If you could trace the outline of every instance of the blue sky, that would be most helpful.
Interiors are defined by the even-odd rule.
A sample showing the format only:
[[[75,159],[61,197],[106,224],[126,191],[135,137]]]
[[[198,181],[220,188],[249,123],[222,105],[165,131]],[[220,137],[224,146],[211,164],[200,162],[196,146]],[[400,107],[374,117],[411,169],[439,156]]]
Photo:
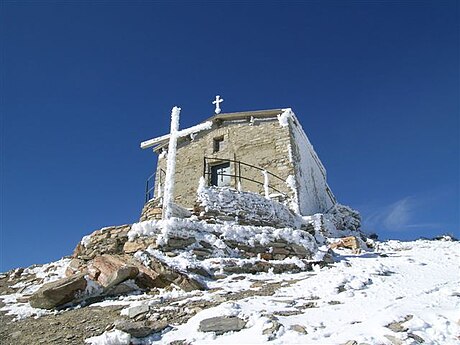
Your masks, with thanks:
[[[459,7],[456,1],[384,1],[236,2],[58,2],[38,2],[3,2],[0,9],[1,89],[1,236],[0,272],[14,267],[46,262],[70,254],[81,237],[103,226],[131,223],[138,219],[143,203],[145,180],[153,171],[156,159],[153,153],[139,148],[139,142],[168,132],[170,110],[175,104],[182,107],[181,128],[193,125],[213,114],[213,97],[219,93],[226,100],[221,105],[224,112],[289,107],[293,108],[328,171],[329,184],[341,203],[348,204],[362,212],[365,230],[377,232],[381,238],[411,239],[448,232],[459,234]]]

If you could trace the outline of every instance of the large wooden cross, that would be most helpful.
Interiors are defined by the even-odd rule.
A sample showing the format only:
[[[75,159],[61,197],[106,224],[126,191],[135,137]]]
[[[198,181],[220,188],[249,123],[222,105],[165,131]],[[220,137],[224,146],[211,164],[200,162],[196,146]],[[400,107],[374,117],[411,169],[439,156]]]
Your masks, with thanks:
[[[171,112],[171,122],[170,133],[141,143],[141,148],[148,148],[160,143],[169,139],[169,143],[168,147],[166,173],[164,185],[163,200],[163,214],[162,212],[163,219],[170,219],[172,216],[172,206],[174,198],[175,174],[177,144],[177,140],[182,137],[185,137],[200,131],[212,128],[212,121],[208,121],[179,131],[179,121],[181,108],[174,106]]]

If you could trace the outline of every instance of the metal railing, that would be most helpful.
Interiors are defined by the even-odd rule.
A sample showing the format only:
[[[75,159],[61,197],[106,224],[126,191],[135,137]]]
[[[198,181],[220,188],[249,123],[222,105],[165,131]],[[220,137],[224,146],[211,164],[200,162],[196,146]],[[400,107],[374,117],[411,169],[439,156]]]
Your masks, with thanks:
[[[286,183],[284,179],[273,173],[267,170],[254,165],[235,160],[210,157],[204,157],[203,162],[203,176],[209,180],[209,177],[212,173],[210,168],[214,165],[224,163],[233,163],[234,167],[234,174],[217,173],[217,177],[227,176],[235,179],[240,186],[243,180],[251,182],[263,187],[267,186],[271,190],[281,195],[284,199],[288,199],[288,194],[280,190],[269,183],[266,183],[265,179],[261,181],[245,176],[241,167],[247,167],[251,169],[258,170],[262,175],[266,174],[275,180],[280,181],[283,185]],[[158,172],[158,176],[156,172],[150,175],[146,181],[145,196],[145,201],[146,203],[155,197],[160,198],[162,197],[163,187],[166,174],[165,170],[159,168]],[[157,185],[157,190],[155,194],[155,181],[158,177]]]
[[[154,195],[155,189],[155,182],[156,172],[149,176],[146,182],[145,198],[145,202],[147,202],[152,199],[154,198],[155,194]],[[159,169],[158,182],[158,188],[159,188],[157,197],[161,197],[161,195],[163,183],[166,173],[163,169]]]
[[[203,176],[208,178],[209,183],[209,177],[212,173],[209,168],[214,165],[207,162],[211,161],[218,164],[225,163],[233,163],[235,168],[234,169],[235,173],[233,174],[218,173],[217,176],[226,176],[235,178],[240,185],[242,180],[249,181],[264,187],[267,185],[265,181],[260,181],[247,177],[243,175],[241,167],[248,167],[260,171],[261,175],[266,174],[280,181],[284,184],[286,183],[284,179],[269,171],[265,169],[250,164],[235,160],[210,157],[204,157],[203,162]],[[287,194],[274,187],[268,183],[268,188],[280,194],[285,198],[289,197]]]

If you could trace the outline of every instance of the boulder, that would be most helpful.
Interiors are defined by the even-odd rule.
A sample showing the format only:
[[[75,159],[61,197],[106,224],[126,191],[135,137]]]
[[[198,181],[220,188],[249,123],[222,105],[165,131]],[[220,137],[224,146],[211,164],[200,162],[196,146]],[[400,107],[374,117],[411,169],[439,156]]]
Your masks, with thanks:
[[[183,290],[189,292],[195,290],[203,290],[206,288],[203,284],[196,280],[187,276],[187,275],[171,268],[167,266],[163,263],[155,258],[151,258],[150,266],[149,267],[156,275],[152,281],[153,287],[163,288],[172,284],[174,284]]]
[[[292,330],[302,334],[306,334],[308,333],[305,327],[301,325],[297,324],[294,324],[290,326],[290,330]]]
[[[236,317],[230,317],[222,316],[220,317],[214,317],[202,320],[199,326],[199,331],[204,332],[214,332],[218,335],[224,334],[224,333],[232,331],[239,331],[245,327],[246,323],[243,319]]]
[[[104,291],[104,295],[108,296],[112,296],[125,295],[138,290],[138,287],[134,284],[130,284],[130,281],[126,281],[108,288]]]
[[[126,280],[136,278],[139,272],[138,268],[132,265],[129,265],[123,257],[107,254],[103,254],[105,255],[98,256],[93,259],[89,266],[89,271],[93,271],[99,272],[95,278],[100,285],[107,289],[112,287]]]
[[[354,236],[348,236],[350,237],[346,237],[342,238],[337,242],[331,244],[330,247],[332,249],[341,248],[345,248],[350,249],[355,253],[359,253],[360,249],[360,247],[358,239]]]
[[[70,262],[66,269],[65,273],[66,277],[70,277],[78,273],[82,273],[81,272],[85,273],[85,266],[84,261],[76,258],[73,258]]]
[[[148,313],[150,309],[148,304],[141,304],[139,305],[133,306],[128,308],[127,311],[128,317],[130,318],[134,318],[142,314]]]
[[[278,332],[283,326],[278,320],[275,316],[270,316],[269,319],[264,328],[262,334],[268,336],[268,341],[270,341],[276,338]]]
[[[75,299],[76,295],[86,289],[87,282],[83,273],[72,276],[57,281],[45,284],[29,298],[30,305],[35,308],[52,309],[56,307],[70,302]]]
[[[158,323],[154,323],[149,321],[137,321],[119,320],[114,323],[115,329],[125,332],[136,338],[142,338],[147,336],[153,333],[161,331],[169,325],[162,322]]]

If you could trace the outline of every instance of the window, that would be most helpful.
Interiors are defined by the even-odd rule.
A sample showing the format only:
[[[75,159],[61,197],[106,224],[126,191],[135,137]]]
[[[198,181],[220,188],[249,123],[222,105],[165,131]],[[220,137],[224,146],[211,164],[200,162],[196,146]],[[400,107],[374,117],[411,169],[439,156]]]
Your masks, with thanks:
[[[221,151],[223,149],[224,141],[224,137],[222,136],[213,139],[213,153]]]

